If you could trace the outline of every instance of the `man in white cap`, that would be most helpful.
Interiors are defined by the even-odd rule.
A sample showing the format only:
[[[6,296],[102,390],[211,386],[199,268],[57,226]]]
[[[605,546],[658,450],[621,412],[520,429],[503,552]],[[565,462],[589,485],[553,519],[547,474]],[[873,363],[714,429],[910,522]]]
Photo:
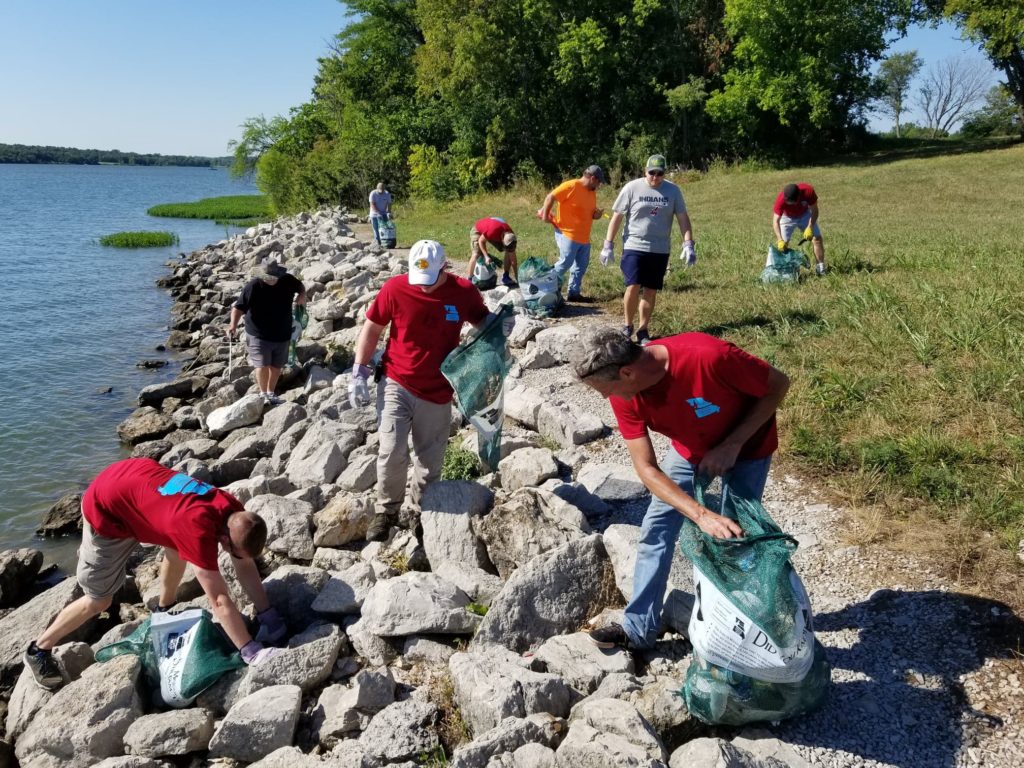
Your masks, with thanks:
[[[453,390],[440,371],[441,363],[458,344],[463,322],[480,328],[490,315],[478,290],[470,282],[446,271],[447,261],[443,247],[437,241],[421,240],[412,246],[409,256],[409,272],[386,281],[369,307],[355,347],[355,360],[349,387],[350,402],[355,409],[370,403],[369,384],[371,361],[384,329],[390,324],[390,334],[381,362],[383,370],[377,389],[377,409],[380,441],[378,451],[376,513],[367,533],[367,541],[384,540],[397,520],[405,493],[410,458],[409,439],[415,454],[411,502],[418,504],[425,485],[439,478],[450,431]],[[503,329],[508,336],[512,322],[511,317]]]
[[[591,230],[593,221],[601,218],[603,211],[597,207],[596,192],[605,180],[602,169],[597,165],[591,165],[583,173],[581,178],[565,181],[548,194],[537,214],[538,218],[554,225],[556,246],[559,252],[559,258],[554,267],[561,280],[569,273],[567,300],[585,303],[592,300],[582,295],[582,281],[589,264],[591,248]]]

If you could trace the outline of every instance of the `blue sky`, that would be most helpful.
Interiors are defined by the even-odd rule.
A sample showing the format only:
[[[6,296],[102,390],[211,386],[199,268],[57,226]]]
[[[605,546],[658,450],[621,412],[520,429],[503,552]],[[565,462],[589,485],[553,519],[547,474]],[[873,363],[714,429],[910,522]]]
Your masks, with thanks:
[[[251,116],[282,114],[309,99],[318,58],[327,53],[330,40],[345,25],[345,6],[333,0],[0,0],[0,142],[211,156],[227,155],[227,142],[240,136],[239,124]]]
[[[345,7],[336,0],[161,0],[0,0],[0,142],[211,156],[227,154],[227,142],[240,136],[239,126],[247,117],[282,114],[309,99],[318,58],[326,53],[332,38],[345,24]],[[959,54],[982,59],[974,44],[958,41],[955,28],[944,24],[937,29],[918,28],[892,46],[893,52],[916,48],[927,64]],[[877,130],[888,130],[892,121],[877,116],[871,126]]]

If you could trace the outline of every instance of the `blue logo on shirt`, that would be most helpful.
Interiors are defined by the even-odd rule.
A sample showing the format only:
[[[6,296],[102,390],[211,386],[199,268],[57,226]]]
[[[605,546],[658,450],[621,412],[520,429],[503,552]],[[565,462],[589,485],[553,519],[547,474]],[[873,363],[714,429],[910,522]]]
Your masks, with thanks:
[[[687,400],[688,404],[693,407],[697,418],[702,418],[711,415],[720,411],[720,407],[699,397],[693,398]]]
[[[200,496],[204,495],[213,489],[213,486],[200,482],[189,476],[183,473],[178,473],[172,477],[162,486],[157,489],[160,494],[164,496],[195,494]]]
[[[452,305],[444,305],[445,313],[445,321],[459,322],[460,318],[456,306]]]

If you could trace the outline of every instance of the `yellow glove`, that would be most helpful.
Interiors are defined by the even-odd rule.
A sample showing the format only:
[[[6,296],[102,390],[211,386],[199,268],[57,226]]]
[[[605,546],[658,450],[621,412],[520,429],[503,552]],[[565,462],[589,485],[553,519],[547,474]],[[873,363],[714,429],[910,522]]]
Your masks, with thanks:
[[[788,245],[785,240],[779,239],[776,244],[778,251],[785,251]]]
[[[813,237],[813,226],[809,225],[803,232],[803,238],[810,241]]]

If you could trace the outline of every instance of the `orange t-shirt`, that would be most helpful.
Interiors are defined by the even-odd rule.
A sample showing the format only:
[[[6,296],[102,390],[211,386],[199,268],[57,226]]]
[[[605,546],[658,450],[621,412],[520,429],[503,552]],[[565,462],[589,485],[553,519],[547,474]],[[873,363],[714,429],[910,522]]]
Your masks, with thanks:
[[[564,236],[576,243],[590,244],[593,213],[596,208],[596,192],[588,189],[578,178],[564,182],[551,193],[558,205],[556,213],[553,218],[555,225]]]

